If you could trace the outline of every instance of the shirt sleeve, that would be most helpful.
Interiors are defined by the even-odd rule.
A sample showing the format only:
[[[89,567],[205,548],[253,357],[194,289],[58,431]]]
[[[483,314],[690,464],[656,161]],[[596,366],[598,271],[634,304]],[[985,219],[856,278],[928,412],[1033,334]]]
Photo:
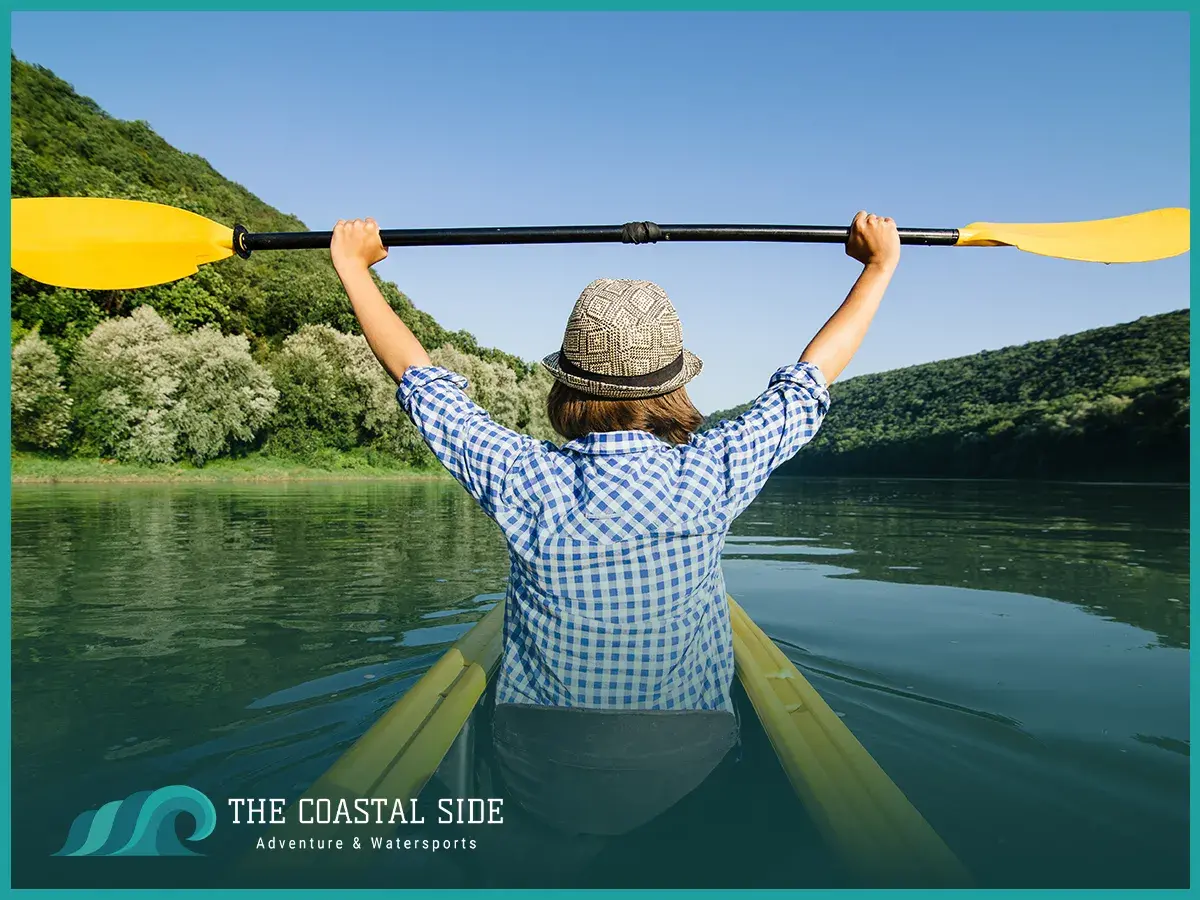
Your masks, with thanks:
[[[771,377],[767,390],[740,416],[699,435],[697,440],[702,448],[723,462],[726,474],[727,496],[733,516],[739,515],[760,492],[770,474],[791,458],[816,435],[829,409],[830,398],[826,381],[818,366],[807,362],[800,362],[780,369]]]
[[[501,505],[507,475],[518,458],[535,443],[534,439],[501,426],[466,395],[467,379],[458,373],[436,366],[411,366],[405,370],[397,390],[398,401],[437,458],[490,515]]]

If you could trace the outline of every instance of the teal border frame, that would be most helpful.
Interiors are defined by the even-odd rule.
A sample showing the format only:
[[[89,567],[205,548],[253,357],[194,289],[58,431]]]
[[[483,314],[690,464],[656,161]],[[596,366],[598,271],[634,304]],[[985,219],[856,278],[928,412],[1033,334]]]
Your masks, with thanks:
[[[11,619],[12,601],[11,588],[11,452],[5,455],[6,476],[2,486],[5,514],[0,534],[6,573],[2,588],[4,619],[4,633],[5,658],[8,662],[1,671],[4,716],[0,720],[0,758],[3,762],[4,781],[0,788],[0,831],[2,866],[2,884],[6,887],[11,886],[11,788],[12,776],[11,757],[12,737],[11,714],[12,703],[11,680],[12,638]],[[7,403],[0,412],[5,446],[11,447],[11,403]],[[11,132],[11,92],[3,97],[5,131]],[[4,147],[4,172],[11,188],[11,142]],[[11,397],[11,368],[1,368],[5,395]],[[11,346],[11,315],[0,324],[4,334],[5,346]],[[6,42],[11,45],[11,15],[5,15],[3,25]],[[4,231],[9,232],[10,208],[4,207]],[[11,283],[6,289],[6,305],[11,309]],[[10,81],[11,85],[11,56],[10,52]]]
[[[742,3],[717,0],[588,0],[578,3],[550,0],[359,0],[349,7],[327,0],[197,0],[175,4],[145,0],[114,0],[108,3],[89,0],[34,2],[7,2],[2,31],[11,48],[11,17],[13,12],[54,11],[368,11],[381,10],[440,11],[463,10],[496,11],[810,11],[833,12],[880,11],[1061,11],[1191,12],[1200,2],[1158,2],[1151,9],[1136,2],[1061,0],[1052,4],[1030,0],[993,1],[966,8],[963,0],[926,0],[909,4],[895,0],[859,0],[848,9],[813,0],[752,0]],[[1,670],[4,715],[0,722],[0,755],[5,775],[0,794],[0,889],[9,895],[34,898],[65,897],[176,897],[182,890],[190,897],[263,897],[268,891],[241,889],[165,889],[143,890],[91,889],[13,890],[11,886],[11,664]],[[683,896],[697,892],[680,890],[406,890],[399,884],[396,890],[353,890],[354,898],[394,898],[398,890],[410,897],[432,900],[470,900],[479,896],[521,898],[530,893],[551,897],[583,896],[619,900],[652,900],[668,895]],[[11,455],[5,455],[6,476],[2,486],[5,514],[0,534],[7,575],[0,590],[5,618],[4,639],[6,660],[12,660],[11,608]],[[765,890],[712,890],[705,894],[732,897],[836,897],[848,895],[882,898],[904,893],[923,895],[925,891],[863,890],[845,891]],[[992,897],[1051,897],[1079,891],[999,889],[985,892]],[[342,895],[346,890],[315,890],[285,891],[286,898],[327,898]],[[1149,891],[1124,889],[1105,892],[1112,896],[1187,895],[1189,890]],[[1197,672],[1191,667],[1190,734],[1194,739],[1197,708]],[[0,411],[5,446],[11,445],[11,406],[5,403]],[[1194,765],[1190,767],[1190,806],[1194,812],[1199,794]],[[11,143],[3,145],[5,181],[11,179]],[[11,95],[3,95],[4,131],[10,131]],[[1194,870],[1199,842],[1195,828],[1190,834],[1191,862]],[[1197,324],[1191,319],[1191,364],[1196,362]],[[0,367],[5,395],[11,395],[11,369]],[[952,897],[978,895],[984,891],[939,891],[936,896]],[[1200,511],[1195,492],[1189,489],[1190,516],[1194,521]],[[1,322],[6,346],[11,345],[11,318]],[[1191,73],[1191,108],[1195,109],[1195,73]],[[1194,445],[1189,449],[1193,470],[1200,458]],[[4,231],[9,231],[10,209],[3,208]],[[1197,268],[1194,254],[1189,273],[1194,284]],[[1194,58],[1197,42],[1192,30],[1189,48]],[[1194,430],[1197,415],[1193,404],[1189,426]],[[1194,565],[1198,554],[1193,544],[1189,558]],[[6,302],[11,305],[10,289],[6,287]],[[1194,184],[1197,165],[1191,167]]]
[[[11,823],[12,771],[11,760],[12,738],[12,702],[11,665],[12,655],[11,514],[12,466],[11,453],[5,455],[6,476],[2,486],[5,513],[0,532],[6,575],[2,587],[4,622],[3,631],[6,663],[1,672],[4,715],[0,720],[0,758],[3,762],[4,781],[0,788],[0,864],[2,868],[2,886],[11,890]],[[0,412],[5,446],[11,447],[11,402],[4,404]],[[11,92],[3,97],[3,129],[11,134]],[[3,149],[5,181],[11,186],[11,140]],[[0,367],[5,395],[11,397],[11,368]],[[0,324],[3,330],[5,346],[11,346],[11,315]],[[5,15],[3,22],[3,29],[6,41],[11,46],[11,15]],[[4,230],[10,233],[10,207],[3,207]],[[6,288],[6,305],[11,309],[11,282]],[[10,83],[11,85],[11,55],[10,51]]]
[[[1052,3],[1041,0],[991,0],[970,6],[965,0],[915,0],[911,4],[895,0],[859,0],[848,7],[816,0],[624,0],[507,0],[356,0],[352,5],[340,6],[336,0],[188,0],[176,3],[151,0],[114,0],[108,4],[99,0],[23,0],[17,3],[10,0],[4,4],[10,17],[5,30],[11,36],[11,13],[64,11],[123,12],[141,11],[156,12],[340,12],[407,11],[431,12],[462,11],[519,12],[534,11],[583,12],[643,11],[648,12],[744,12],[787,11],[832,13],[877,12],[1129,12],[1141,13],[1190,12],[1200,5],[1192,0],[1169,0],[1146,7],[1133,0],[1058,0]]]

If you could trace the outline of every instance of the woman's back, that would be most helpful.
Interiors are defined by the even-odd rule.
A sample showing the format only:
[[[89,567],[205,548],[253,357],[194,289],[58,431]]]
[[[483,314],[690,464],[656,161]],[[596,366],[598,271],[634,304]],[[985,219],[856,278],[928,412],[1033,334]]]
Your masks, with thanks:
[[[468,488],[505,534],[513,561],[507,592],[504,653],[497,688],[498,702],[568,707],[643,709],[729,709],[734,669],[732,639],[719,556],[730,524],[755,497],[772,471],[814,436],[828,407],[828,392],[815,365],[800,362],[776,372],[768,389],[744,415],[676,447],[644,431],[593,432],[559,447],[502,428],[465,395],[465,378],[435,366],[408,370],[397,392],[401,402],[446,467]]]

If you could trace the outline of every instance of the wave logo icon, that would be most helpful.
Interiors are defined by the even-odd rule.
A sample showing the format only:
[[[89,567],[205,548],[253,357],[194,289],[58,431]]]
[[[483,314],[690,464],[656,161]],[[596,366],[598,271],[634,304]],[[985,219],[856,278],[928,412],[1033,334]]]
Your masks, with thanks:
[[[94,857],[115,856],[201,856],[180,842],[176,833],[175,819],[184,812],[194,818],[195,826],[187,842],[199,842],[213,833],[217,818],[214,806],[206,795],[186,785],[171,785],[152,791],[140,791],[123,800],[109,802],[97,809],[84,812],[75,819],[63,846],[54,856]]]

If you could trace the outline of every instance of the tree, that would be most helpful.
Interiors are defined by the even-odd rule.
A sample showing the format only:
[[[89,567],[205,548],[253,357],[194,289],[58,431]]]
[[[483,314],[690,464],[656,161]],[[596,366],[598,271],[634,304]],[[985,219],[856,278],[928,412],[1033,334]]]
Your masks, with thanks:
[[[62,448],[69,436],[72,400],[65,390],[60,372],[59,358],[51,346],[38,335],[36,331],[26,335],[12,350],[11,390],[12,436],[14,444],[20,447],[47,450]]]
[[[209,326],[188,334],[177,333],[152,307],[140,305],[129,317],[102,321],[80,345],[70,371],[83,451],[141,463],[169,463],[186,456],[199,465],[239,445],[251,443],[273,412],[278,396],[266,370],[252,359],[245,337],[224,335]]]

